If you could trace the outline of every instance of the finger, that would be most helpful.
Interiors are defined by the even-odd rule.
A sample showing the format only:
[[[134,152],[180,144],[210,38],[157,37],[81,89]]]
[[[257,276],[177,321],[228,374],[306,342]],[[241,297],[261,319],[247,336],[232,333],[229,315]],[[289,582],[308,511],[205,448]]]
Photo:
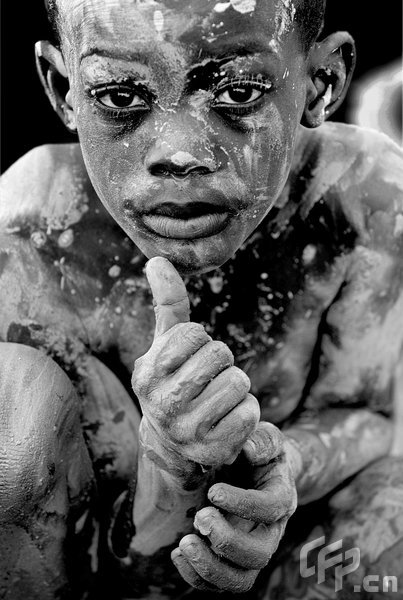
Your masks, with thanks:
[[[259,489],[243,489],[224,483],[215,484],[208,490],[208,498],[215,506],[232,514],[260,523],[270,524],[282,518],[291,516],[296,509],[297,501],[294,482],[286,465],[275,465]]]
[[[183,423],[183,427],[189,430],[194,438],[201,441],[209,431],[214,426],[241,402],[245,399],[250,388],[250,381],[241,370],[235,367],[229,367],[217,375],[189,405],[190,412],[184,416]]]
[[[199,511],[196,515],[194,523],[197,530],[210,541],[212,550],[217,554],[229,561],[246,569],[262,569],[267,565],[271,557],[277,549],[284,530],[280,521],[269,527],[263,524],[253,527],[251,522],[252,530],[248,532],[235,526],[216,509],[212,507],[208,507]]]
[[[171,552],[171,558],[174,564],[178,570],[183,579],[190,585],[197,589],[204,591],[216,592],[218,591],[216,587],[210,585],[200,577],[200,576],[182,553],[180,549],[177,548]]]
[[[223,464],[231,464],[238,456],[245,442],[256,428],[260,417],[260,407],[256,398],[252,394],[247,394],[244,400],[241,402],[231,411],[215,424],[214,428],[210,429],[204,440],[208,444],[216,442],[218,453],[222,452],[223,441],[227,450],[228,457]]]
[[[163,334],[156,338],[151,347],[146,354],[138,358],[135,363],[135,369],[148,370],[149,375],[153,374],[156,379],[160,379],[174,372],[201,348],[212,339],[207,333],[202,325],[194,322],[176,324]]]
[[[203,580],[221,590],[236,593],[243,593],[249,591],[253,585],[259,572],[258,570],[247,570],[237,566],[232,566],[221,559],[209,548],[205,542],[196,535],[192,534],[184,537],[179,544],[180,551]]]
[[[261,421],[257,428],[247,441],[245,444],[243,449],[245,456],[250,463],[257,466],[267,464],[274,458],[280,455],[283,450],[283,441],[284,437],[280,430],[274,425],[267,422]]]
[[[162,257],[156,257],[149,260],[145,268],[146,275],[153,295],[156,324],[154,338],[156,338],[171,328],[174,324],[188,322],[190,319],[190,306],[186,288],[182,279],[177,271],[171,263],[166,259]]]
[[[166,383],[174,388],[183,395],[189,398],[194,398],[200,394],[209,382],[213,380],[217,375],[229,367],[233,365],[234,359],[232,354],[227,345],[219,341],[210,341],[204,345],[181,366],[177,370],[172,376],[171,381]],[[243,374],[243,378],[248,380],[247,375]]]
[[[259,420],[260,414],[260,409],[257,399],[248,393],[244,400],[240,403],[214,426],[209,430],[202,440],[191,445],[187,457],[195,462],[217,468],[225,464],[232,464],[240,453],[245,442],[256,426]]]

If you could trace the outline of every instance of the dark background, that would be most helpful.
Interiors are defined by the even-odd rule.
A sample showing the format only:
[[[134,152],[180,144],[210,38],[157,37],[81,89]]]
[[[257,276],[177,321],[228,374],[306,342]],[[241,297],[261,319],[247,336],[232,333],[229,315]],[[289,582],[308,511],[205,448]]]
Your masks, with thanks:
[[[13,0],[2,0],[1,9],[1,171],[5,169],[19,157],[35,146],[45,143],[72,141],[76,138],[67,132],[62,124],[53,112],[43,92],[36,74],[33,49],[35,40],[49,38],[49,29],[42,0],[27,0],[20,2]],[[358,59],[354,80],[356,81],[365,73],[400,56],[402,44],[402,0],[385,0],[381,2],[369,2],[369,0],[328,0],[327,21],[326,31],[339,30],[348,30],[356,40]],[[348,99],[335,115],[334,120],[348,121]]]

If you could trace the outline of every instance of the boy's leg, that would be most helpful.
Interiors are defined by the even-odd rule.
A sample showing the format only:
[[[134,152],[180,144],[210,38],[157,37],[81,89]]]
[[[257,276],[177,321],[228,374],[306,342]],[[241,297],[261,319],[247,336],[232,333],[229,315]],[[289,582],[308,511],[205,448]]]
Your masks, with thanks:
[[[263,591],[260,597],[266,600],[307,600],[326,599],[349,600],[357,599],[374,600],[403,598],[403,458],[383,458],[364,470],[330,500],[325,513],[321,513],[321,507],[307,507],[302,511],[309,519],[313,512],[324,517],[321,523],[316,518],[316,524],[301,543],[295,543],[304,524],[304,520],[300,521],[301,513],[297,512],[285,542],[288,549],[270,575],[268,585],[262,586]],[[293,545],[291,533],[295,535]]]
[[[84,578],[89,566],[78,554],[80,545],[85,546],[87,533],[86,517],[93,489],[92,467],[82,435],[79,419],[78,404],[74,388],[65,373],[49,358],[37,350],[18,344],[0,343],[0,597],[9,600],[42,600],[68,597],[71,592],[69,581],[69,568],[74,568],[78,580]],[[73,592],[76,599],[80,596],[77,587]],[[75,566],[71,561],[76,558]]]

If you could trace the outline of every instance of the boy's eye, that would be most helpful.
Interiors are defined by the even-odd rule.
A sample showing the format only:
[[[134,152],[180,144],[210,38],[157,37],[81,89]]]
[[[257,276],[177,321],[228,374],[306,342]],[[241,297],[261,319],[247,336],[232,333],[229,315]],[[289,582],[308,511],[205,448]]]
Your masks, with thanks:
[[[147,106],[143,98],[140,97],[135,89],[125,86],[117,86],[110,86],[96,89],[91,91],[91,95],[96,98],[99,103],[108,108],[115,109],[119,109],[142,108]]]
[[[236,86],[230,87],[220,94],[216,96],[216,102],[222,104],[230,104],[234,105],[239,104],[245,104],[250,103],[258,99],[264,95],[264,91],[256,88],[249,85],[244,85],[242,86]]]

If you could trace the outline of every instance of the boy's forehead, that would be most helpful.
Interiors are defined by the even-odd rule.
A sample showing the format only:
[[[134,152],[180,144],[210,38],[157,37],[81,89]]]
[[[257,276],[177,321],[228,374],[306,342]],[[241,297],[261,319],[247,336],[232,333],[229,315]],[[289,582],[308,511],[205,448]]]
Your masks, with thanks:
[[[116,0],[58,0],[63,29],[67,28],[67,39],[74,42],[74,50],[84,55],[92,48],[104,44],[117,44],[128,50],[138,48],[159,40],[169,42],[205,47],[207,51],[215,47],[237,45],[240,38],[249,39],[251,46],[265,45],[272,49],[281,42],[282,37],[293,28],[297,0],[226,0],[221,2],[213,0]]]

